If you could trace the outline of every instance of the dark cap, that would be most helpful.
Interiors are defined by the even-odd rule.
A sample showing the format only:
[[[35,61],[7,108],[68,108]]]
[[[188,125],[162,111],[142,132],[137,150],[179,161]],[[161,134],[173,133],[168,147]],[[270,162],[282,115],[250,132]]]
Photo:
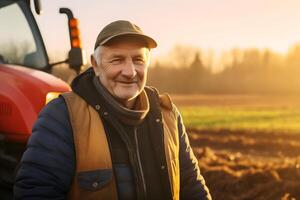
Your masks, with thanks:
[[[153,48],[157,47],[157,45],[156,41],[152,38],[144,34],[142,30],[136,25],[128,21],[120,20],[111,23],[104,27],[100,33],[99,34],[96,41],[94,48],[95,49],[99,46],[106,44],[106,43],[114,38],[121,36],[130,36],[138,38],[144,41],[146,44],[148,48]]]

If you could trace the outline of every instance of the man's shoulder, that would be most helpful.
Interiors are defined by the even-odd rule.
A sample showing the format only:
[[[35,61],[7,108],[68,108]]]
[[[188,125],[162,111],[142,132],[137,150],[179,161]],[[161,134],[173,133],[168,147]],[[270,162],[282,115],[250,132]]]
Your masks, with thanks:
[[[67,109],[65,101],[63,98],[64,97],[59,96],[61,97],[56,98],[51,101],[44,107],[40,113],[40,117],[42,115],[48,114],[46,115],[52,114],[50,115],[54,114],[58,114],[67,113]]]
[[[46,106],[47,107],[61,107],[65,106],[65,102],[63,98],[61,97],[63,96],[60,96],[50,101]]]
[[[43,108],[39,114],[34,126],[33,129],[34,131],[36,128],[47,127],[53,127],[50,129],[54,129],[60,127],[69,127],[70,125],[69,114],[68,109],[64,100],[61,96],[51,101]]]
[[[160,106],[164,109],[170,110],[170,111],[175,109],[175,105],[174,105],[172,100],[169,94],[167,93],[160,93],[158,89],[152,86],[146,86],[145,88],[148,94],[151,93],[153,93],[154,97],[155,95],[158,101]]]
[[[62,141],[72,141],[72,134],[70,134],[72,131],[69,118],[68,110],[64,101],[63,97],[58,97],[47,104],[42,110],[39,114],[38,118],[35,123],[32,130],[32,134],[29,141],[29,144],[41,144],[48,147],[54,144],[58,144]]]
[[[163,111],[165,111],[171,113],[177,118],[180,114],[176,106],[173,102],[171,96],[167,93],[160,93],[157,88],[150,86],[146,86],[145,89],[147,92],[147,94],[152,93],[152,96],[155,95],[158,102],[158,104],[162,110]]]
[[[172,101],[170,96],[168,95],[170,94],[164,93],[159,95],[160,105],[164,108],[169,110],[173,110],[175,107]]]

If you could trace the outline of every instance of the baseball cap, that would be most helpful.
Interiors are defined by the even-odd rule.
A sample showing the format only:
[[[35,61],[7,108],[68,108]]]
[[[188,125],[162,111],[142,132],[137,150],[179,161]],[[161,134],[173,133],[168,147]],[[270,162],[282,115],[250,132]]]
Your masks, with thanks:
[[[106,44],[114,38],[121,36],[128,36],[137,38],[143,40],[146,44],[148,48],[153,48],[157,47],[157,44],[155,40],[149,36],[145,35],[141,29],[141,28],[136,25],[135,24],[128,21],[123,20],[119,20],[111,23],[104,27],[99,34],[96,40],[94,48],[95,49],[99,46]]]

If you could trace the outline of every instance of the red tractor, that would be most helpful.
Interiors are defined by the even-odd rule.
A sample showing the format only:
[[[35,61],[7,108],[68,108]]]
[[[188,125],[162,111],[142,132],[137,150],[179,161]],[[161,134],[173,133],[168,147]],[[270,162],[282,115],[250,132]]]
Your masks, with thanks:
[[[40,0],[0,0],[0,78],[1,82],[0,87],[0,199],[12,199],[12,189],[15,169],[20,158],[26,146],[27,141],[31,133],[31,130],[39,112],[44,107],[47,102],[56,97],[61,93],[71,89],[68,84],[50,74],[52,66],[63,63],[68,63],[70,68],[78,72],[85,61],[84,53],[81,47],[77,25],[77,21],[70,10],[66,8],[61,8],[59,12],[68,15],[68,21],[71,47],[67,59],[63,61],[50,64],[43,40],[31,9],[31,5],[34,8],[37,14],[41,13]]]

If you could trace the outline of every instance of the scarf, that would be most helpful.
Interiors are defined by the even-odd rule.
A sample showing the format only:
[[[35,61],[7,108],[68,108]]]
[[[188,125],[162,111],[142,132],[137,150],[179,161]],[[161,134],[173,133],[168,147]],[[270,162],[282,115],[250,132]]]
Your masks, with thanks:
[[[133,125],[135,126],[140,124],[144,119],[149,111],[149,101],[146,93],[144,89],[136,98],[137,98],[133,109],[130,109],[125,107],[117,101],[101,83],[98,77],[96,75],[93,79],[93,83],[98,93],[102,98],[103,99],[108,111],[115,117],[123,123],[127,125]]]

